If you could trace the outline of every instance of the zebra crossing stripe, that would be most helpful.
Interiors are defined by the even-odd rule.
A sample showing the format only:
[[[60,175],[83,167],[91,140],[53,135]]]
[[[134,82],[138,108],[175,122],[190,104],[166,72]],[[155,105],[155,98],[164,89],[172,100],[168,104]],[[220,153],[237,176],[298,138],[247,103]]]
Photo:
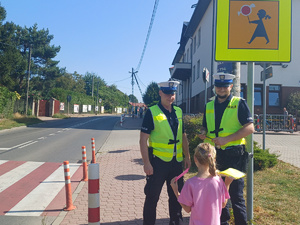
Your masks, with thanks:
[[[36,169],[44,163],[41,162],[26,162],[0,176],[0,181],[1,179],[0,186],[0,192],[1,192],[15,183],[21,179],[29,173],[30,173]]]
[[[64,175],[63,170],[64,172],[63,165],[56,169],[56,170],[25,197],[8,212],[4,215],[17,216],[40,216],[46,208],[51,202],[55,197],[60,190],[64,187]],[[70,175],[71,177],[80,166],[80,164],[70,167]]]
[[[1,160],[3,163],[0,164],[0,176],[17,167],[25,163],[25,161],[9,161]]]
[[[27,195],[40,184],[41,181],[43,181],[58,168],[61,166],[61,163],[44,163],[36,169],[24,177],[20,180],[16,182],[8,188],[7,188],[3,191],[0,194],[0,215],[5,215],[12,208],[22,199]]]

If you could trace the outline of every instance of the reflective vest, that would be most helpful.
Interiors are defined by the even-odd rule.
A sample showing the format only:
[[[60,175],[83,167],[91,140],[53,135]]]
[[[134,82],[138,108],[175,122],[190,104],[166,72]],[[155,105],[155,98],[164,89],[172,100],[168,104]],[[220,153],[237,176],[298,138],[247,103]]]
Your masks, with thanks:
[[[237,97],[233,96],[230,101],[228,105],[224,111],[223,116],[222,115],[220,126],[218,134],[219,137],[225,137],[230,135],[236,132],[240,129],[242,128],[242,126],[239,121],[238,118],[238,107],[240,99],[241,98]],[[215,101],[212,101],[207,103],[206,108],[206,112],[207,134],[207,138],[203,141],[214,145],[214,143],[210,140],[216,137],[216,133],[212,133],[210,132],[215,131],[215,108],[214,110]],[[242,138],[242,139],[230,142],[220,147],[224,149],[229,146],[241,145],[245,145],[245,138]]]
[[[174,106],[175,111],[178,121],[177,136],[176,140],[166,116],[159,107],[160,106],[156,105],[149,108],[152,114],[154,125],[154,130],[150,133],[149,142],[149,146],[153,148],[153,155],[158,157],[164,161],[169,162],[173,159],[174,151],[176,152],[176,158],[179,163],[183,160],[182,151],[182,110],[178,107]],[[177,148],[174,150],[175,146]]]

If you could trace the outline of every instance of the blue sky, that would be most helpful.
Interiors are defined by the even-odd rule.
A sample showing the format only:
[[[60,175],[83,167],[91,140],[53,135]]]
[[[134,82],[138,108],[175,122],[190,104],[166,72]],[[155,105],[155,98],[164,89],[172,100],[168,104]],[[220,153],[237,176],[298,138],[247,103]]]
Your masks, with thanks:
[[[69,73],[76,71],[83,75],[87,72],[94,73],[106,81],[108,85],[115,84],[117,88],[128,95],[132,93],[131,79],[129,71],[137,68],[142,54],[154,6],[155,0],[52,0],[48,1],[40,0],[0,0],[1,5],[6,9],[7,14],[6,21],[11,21],[20,26],[30,27],[37,23],[39,29],[48,28],[50,33],[54,38],[51,44],[62,47],[55,59],[60,61],[59,66],[66,68]],[[194,9],[190,7],[198,0],[161,0],[159,2],[146,51],[138,73],[138,80],[143,93],[152,81],[159,82],[168,80],[170,76],[169,69],[179,45],[182,26],[184,21],[189,21]],[[134,95],[142,102],[142,98],[136,83],[134,89]]]

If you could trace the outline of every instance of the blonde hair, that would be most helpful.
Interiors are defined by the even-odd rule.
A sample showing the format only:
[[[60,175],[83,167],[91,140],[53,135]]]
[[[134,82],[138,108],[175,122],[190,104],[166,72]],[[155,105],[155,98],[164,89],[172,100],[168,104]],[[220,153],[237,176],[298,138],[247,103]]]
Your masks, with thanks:
[[[208,143],[201,143],[195,148],[194,153],[194,155],[197,160],[200,164],[207,165],[209,166],[209,172],[212,176],[216,176],[216,152],[215,147]]]

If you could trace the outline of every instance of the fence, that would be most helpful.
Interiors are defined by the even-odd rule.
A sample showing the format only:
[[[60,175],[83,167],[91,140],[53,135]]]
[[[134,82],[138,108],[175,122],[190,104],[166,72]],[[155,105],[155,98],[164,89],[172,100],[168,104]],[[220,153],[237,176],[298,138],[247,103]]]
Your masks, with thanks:
[[[266,123],[265,130],[268,131],[277,131],[275,132],[284,131],[293,133],[296,129],[296,118],[293,117],[293,115],[285,115],[271,114],[267,114],[266,117]],[[255,121],[255,129],[258,133],[259,132],[263,130],[264,123],[263,118],[263,114],[257,115],[257,113],[254,117]]]

